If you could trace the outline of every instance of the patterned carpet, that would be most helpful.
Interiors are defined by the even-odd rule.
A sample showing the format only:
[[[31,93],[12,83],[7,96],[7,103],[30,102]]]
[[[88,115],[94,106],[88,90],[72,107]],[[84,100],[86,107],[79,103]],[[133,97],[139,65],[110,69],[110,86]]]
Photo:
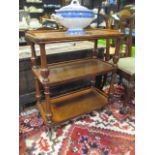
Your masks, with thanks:
[[[50,141],[47,133],[47,129],[36,108],[22,112],[19,119],[20,123],[20,136],[19,143],[20,141],[19,154],[22,155],[135,155],[135,140],[134,133],[135,129],[134,110],[134,106],[132,106],[133,111],[126,115],[117,115],[122,102],[119,99],[110,109],[106,108],[102,109],[99,111],[95,111],[91,113],[72,120],[67,122],[62,125],[57,127],[53,130],[52,137],[52,141]]]

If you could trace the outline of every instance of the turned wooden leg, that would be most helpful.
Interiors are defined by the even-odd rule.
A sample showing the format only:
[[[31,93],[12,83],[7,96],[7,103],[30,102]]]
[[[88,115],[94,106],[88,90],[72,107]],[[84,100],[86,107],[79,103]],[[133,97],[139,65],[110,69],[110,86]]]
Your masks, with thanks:
[[[119,37],[116,41],[116,48],[115,53],[113,57],[113,64],[114,70],[112,72],[112,76],[109,92],[109,102],[112,102],[113,98],[114,90],[114,83],[117,76],[117,63],[119,60],[119,55],[120,45],[121,41]]]
[[[97,57],[98,49],[98,41],[97,38],[94,42],[94,46],[93,50],[92,57],[95,58]]]
[[[35,68],[33,69],[37,68],[37,64],[36,60],[37,62],[35,47],[34,43],[30,43],[31,51],[31,58],[32,68]],[[40,84],[37,78],[35,76],[35,87],[36,93],[35,91],[36,95],[37,103],[40,103],[41,98],[40,85]]]
[[[31,60],[32,66],[33,68],[37,68],[37,61],[36,54],[35,47],[34,43],[32,43],[30,44],[31,50]]]
[[[45,85],[44,88],[45,99],[46,105],[45,107],[46,111],[46,116],[47,124],[49,131],[49,138],[51,138],[51,136],[52,132],[51,134],[52,126],[52,116],[50,102],[50,97],[49,86],[47,85]]]
[[[45,48],[45,44],[41,44],[40,46],[41,56],[41,74],[43,78],[43,82],[44,84],[48,83],[49,79],[48,78],[49,74],[49,70],[47,65],[47,61]]]
[[[113,103],[114,95],[114,84],[116,77],[116,71],[115,69],[112,73],[112,78],[111,79],[110,86],[108,94],[108,99],[109,103]]]
[[[129,111],[128,103],[129,103],[131,97],[134,90],[134,82],[129,81],[128,87],[127,88],[127,92],[123,106],[120,110],[120,113],[123,114],[127,114]]]
[[[95,88],[99,88],[99,87],[101,83],[102,75],[100,75],[95,77],[94,77],[92,81],[91,82],[92,86],[97,87]],[[99,40],[95,39],[94,44],[93,53],[92,54],[92,58],[97,58],[98,48],[98,41]]]
[[[108,61],[110,60],[110,39],[107,39],[106,42],[106,47],[105,60]]]
[[[45,86],[44,87],[45,90],[44,90],[46,105],[46,110],[47,122],[50,126],[51,123],[51,115],[52,117],[51,112],[50,101],[50,97],[49,86],[47,85]]]
[[[37,101],[37,106],[39,110],[39,114],[40,116],[42,112],[40,111],[41,109],[41,100],[42,96],[41,91],[41,85],[38,79],[35,77],[35,93],[37,94],[35,94]]]
[[[98,42],[97,38],[94,42],[94,46],[92,54],[92,58],[97,58],[98,46]],[[96,79],[96,77],[93,77],[91,81],[91,86],[95,87]]]
[[[45,105],[46,119],[46,123],[48,127],[49,137],[51,141],[51,135],[52,133],[51,134],[52,124],[52,115],[50,101],[50,97],[49,84],[48,86],[49,80],[48,78],[49,74],[49,70],[47,64],[46,52],[45,48],[45,44],[40,44],[41,58],[41,73],[43,80],[44,91],[45,97]]]
[[[39,80],[35,77],[35,86],[36,94],[37,104],[40,104],[42,95],[41,94],[40,88],[40,84]]]

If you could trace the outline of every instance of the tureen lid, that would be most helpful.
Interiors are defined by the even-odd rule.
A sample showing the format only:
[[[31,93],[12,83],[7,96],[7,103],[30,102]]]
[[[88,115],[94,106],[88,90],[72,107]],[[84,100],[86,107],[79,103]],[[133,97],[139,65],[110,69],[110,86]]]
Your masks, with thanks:
[[[70,4],[70,5],[65,6],[58,10],[56,10],[56,12],[67,11],[79,11],[92,12],[92,11],[85,7],[80,5],[79,1],[77,0],[72,0]]]

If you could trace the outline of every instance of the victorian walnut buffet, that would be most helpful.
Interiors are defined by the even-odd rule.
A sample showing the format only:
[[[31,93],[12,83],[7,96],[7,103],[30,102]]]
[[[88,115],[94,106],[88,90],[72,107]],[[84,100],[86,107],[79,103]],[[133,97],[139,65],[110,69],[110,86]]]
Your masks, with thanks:
[[[37,100],[37,105],[42,116],[49,130],[49,135],[51,139],[51,130],[53,126],[83,114],[88,113],[101,108],[108,104],[109,97],[113,91],[113,84],[116,74],[117,67],[117,63],[119,59],[119,50],[121,37],[123,34],[116,30],[104,29],[87,29],[86,34],[78,35],[66,35],[63,30],[34,30],[26,32],[26,39],[28,43],[31,47],[31,53],[32,71],[34,75],[35,79],[36,96]],[[47,44],[66,42],[77,41],[86,41],[84,40],[94,41],[94,48],[92,52],[92,56],[88,58],[74,60],[58,63],[48,64],[47,62],[45,46]],[[72,92],[54,97],[51,98],[49,88],[66,83],[68,83],[79,80],[89,78],[91,79],[91,86],[87,88],[80,89]],[[116,49],[115,53],[113,57],[113,64],[108,63],[101,59],[97,58],[97,49],[98,51],[97,43],[98,39],[107,39],[112,38],[116,40]],[[104,74],[109,72],[112,72],[112,78],[108,96],[103,92],[95,87],[95,76]],[[40,48],[40,57],[41,62],[40,65],[37,64],[36,59],[35,44],[38,44]],[[42,85],[44,89],[44,99],[40,89]]]

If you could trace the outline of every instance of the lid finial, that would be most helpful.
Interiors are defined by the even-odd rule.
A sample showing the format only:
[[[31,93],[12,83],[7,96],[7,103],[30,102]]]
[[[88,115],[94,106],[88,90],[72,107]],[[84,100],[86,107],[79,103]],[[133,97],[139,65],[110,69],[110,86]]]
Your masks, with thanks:
[[[72,0],[71,3],[71,5],[80,5],[80,4],[78,0]]]

